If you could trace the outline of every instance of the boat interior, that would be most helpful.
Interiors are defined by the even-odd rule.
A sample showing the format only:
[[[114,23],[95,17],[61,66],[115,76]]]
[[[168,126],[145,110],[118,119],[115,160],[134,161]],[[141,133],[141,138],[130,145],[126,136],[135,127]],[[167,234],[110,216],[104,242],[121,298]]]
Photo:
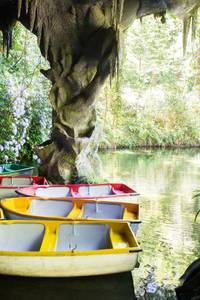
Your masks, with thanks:
[[[33,200],[30,205],[28,211],[29,214],[43,216],[41,215],[48,216],[59,216],[64,217],[68,215],[72,209],[73,208],[73,204],[72,201],[51,201]]]
[[[5,199],[1,200],[1,205],[5,212],[11,212],[23,215],[51,218],[80,219],[117,219],[128,220],[134,222],[139,222],[139,204],[135,203],[127,203],[109,202],[86,200],[79,201],[75,200],[69,200],[47,199],[36,199],[33,197],[19,197],[17,198],[13,198]]]
[[[98,186],[93,185],[95,186],[80,186],[78,190],[78,193],[82,196],[90,196],[92,195],[97,196],[112,195],[117,194],[114,191],[114,190],[111,185],[102,185]],[[118,193],[123,193],[122,191],[118,190]]]
[[[0,224],[0,251],[29,252],[66,252],[76,253],[76,251],[105,250],[125,250],[136,252],[140,251],[140,248],[128,224],[129,223],[113,223],[109,222],[101,223],[68,222],[48,221],[41,223],[41,221],[34,222],[32,221],[2,221]],[[20,244],[19,241],[19,236],[20,238]]]
[[[51,197],[53,194],[55,198],[59,197],[72,197],[76,198],[81,197],[102,197],[118,195],[125,195],[129,194],[133,195],[138,195],[135,191],[123,184],[106,184],[94,185],[96,184],[90,185],[73,185],[73,186],[69,184],[70,185],[62,186],[55,186],[57,185],[51,186],[41,187],[33,188],[35,187],[18,189],[17,191],[19,194],[32,196],[45,197]]]
[[[17,164],[3,164],[1,165],[0,166],[0,172],[1,174],[5,174],[10,172],[12,173],[13,171],[13,173],[21,171],[32,170],[35,168],[32,166],[28,166]]]
[[[107,249],[111,249],[112,247],[109,232],[109,226],[102,224],[75,224],[77,225],[69,224],[59,225],[58,240],[56,249],[57,251],[76,250],[74,249],[81,250],[88,250]]]
[[[39,250],[41,246],[44,235],[45,227],[43,224],[0,224],[0,251],[18,251],[22,252],[27,251],[39,251]],[[20,237],[20,241],[19,243],[19,239]]]
[[[35,192],[35,196],[42,197],[50,197],[50,195],[54,195],[56,197],[68,197],[72,196],[71,191],[72,190],[68,187],[50,187],[46,188],[37,188]]]
[[[11,186],[17,187],[21,186],[38,185],[43,185],[47,184],[47,182],[45,178],[41,176],[0,176],[0,188],[3,187],[13,187]]]

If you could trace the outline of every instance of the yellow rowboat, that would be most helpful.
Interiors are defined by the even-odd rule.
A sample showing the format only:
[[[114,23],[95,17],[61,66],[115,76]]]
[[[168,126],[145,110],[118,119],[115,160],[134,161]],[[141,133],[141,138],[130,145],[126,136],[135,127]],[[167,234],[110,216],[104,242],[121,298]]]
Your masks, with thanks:
[[[62,199],[50,199],[52,198],[45,199],[34,197],[18,197],[16,198],[10,198],[1,200],[1,206],[4,211],[6,219],[25,219],[23,220],[32,219],[45,219],[50,220],[55,219],[63,221],[68,219],[69,220],[94,220],[98,219],[109,220],[121,220],[126,221],[131,223],[131,226],[136,235],[139,223],[141,223],[139,213],[139,203],[132,203],[109,201],[97,200],[99,201],[91,200],[77,200],[64,198]]]
[[[77,221],[70,222],[52,221],[0,221],[0,274],[9,275],[41,277],[64,277],[85,276],[118,273],[133,270],[136,265],[138,253],[141,249],[128,223],[124,222],[118,222],[96,221],[91,223],[86,221],[77,222]]]
[[[0,220],[4,220],[4,214],[2,209],[0,207]]]

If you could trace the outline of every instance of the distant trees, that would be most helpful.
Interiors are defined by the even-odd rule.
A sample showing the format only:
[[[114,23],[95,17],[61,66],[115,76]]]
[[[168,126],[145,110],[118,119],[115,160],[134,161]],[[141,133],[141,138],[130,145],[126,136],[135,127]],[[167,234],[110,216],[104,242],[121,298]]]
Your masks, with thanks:
[[[106,92],[104,96],[101,96],[101,100],[106,99],[107,105],[103,105],[110,111],[106,113],[107,118],[104,139],[102,143],[103,147],[107,145],[115,147],[154,146],[198,146],[200,142],[200,103],[199,99],[200,87],[200,60],[199,43],[200,33],[199,24],[197,24],[196,39],[192,44],[188,39],[188,47],[185,56],[183,56],[182,35],[182,22],[167,15],[167,20],[166,24],[161,24],[159,20],[156,20],[151,17],[144,18],[142,22],[136,21],[131,28],[127,31],[124,44],[124,62],[121,68],[117,98],[116,95],[116,84],[113,85],[113,92]],[[101,114],[98,115],[102,119]]]

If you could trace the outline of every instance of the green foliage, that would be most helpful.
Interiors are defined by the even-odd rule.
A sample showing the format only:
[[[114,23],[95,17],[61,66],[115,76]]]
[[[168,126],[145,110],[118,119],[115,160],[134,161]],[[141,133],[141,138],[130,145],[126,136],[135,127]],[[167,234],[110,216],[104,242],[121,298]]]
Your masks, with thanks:
[[[0,133],[0,162],[20,160],[33,160],[33,149],[35,144],[41,143],[44,139],[48,137],[51,121],[51,108],[48,102],[48,93],[50,86],[49,82],[40,74],[40,68],[44,68],[48,65],[42,58],[37,45],[35,37],[18,23],[14,31],[13,50],[11,50],[8,58],[2,53],[0,56],[0,124],[1,128]]]
[[[104,91],[100,98],[98,105],[101,109],[99,116],[101,126],[103,118],[105,126],[103,126],[104,134],[101,145],[103,147],[108,147],[131,148],[137,146],[157,146],[161,147],[172,146],[200,146],[200,111],[199,94],[200,90],[199,61],[199,45],[200,29],[197,30],[197,39],[193,46],[188,42],[188,52],[183,57],[182,38],[182,21],[173,19],[169,15],[166,24],[161,24],[159,20],[155,20],[151,17],[144,18],[141,25],[137,20],[133,25],[126,33],[124,55],[123,59],[124,63],[121,69],[119,84],[117,91],[115,81],[110,93]],[[103,104],[107,109],[106,114],[103,108]]]
[[[193,196],[192,198],[195,199],[200,200],[200,189],[196,189],[195,191],[194,189]],[[195,217],[194,221],[196,222],[197,218],[200,213],[200,209],[199,209],[196,214]]]

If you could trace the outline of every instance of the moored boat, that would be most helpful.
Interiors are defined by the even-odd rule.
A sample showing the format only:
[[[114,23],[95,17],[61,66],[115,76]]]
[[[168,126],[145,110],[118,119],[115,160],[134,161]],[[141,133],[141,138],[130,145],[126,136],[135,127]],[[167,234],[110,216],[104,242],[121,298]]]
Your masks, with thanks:
[[[35,185],[33,186],[41,185],[43,186],[48,184],[47,180],[44,177],[40,176],[0,176],[0,199],[4,197],[14,197],[16,196],[16,192],[15,192],[17,188],[22,187],[33,185]]]
[[[53,198],[46,199],[42,199],[34,197],[20,197],[16,198],[1,199],[1,206],[4,211],[6,219],[21,219],[25,220],[29,219],[34,220],[32,219],[63,220],[86,220],[90,221],[99,220],[120,220],[130,222],[133,230],[136,235],[140,221],[139,210],[139,204],[135,203],[132,203],[108,201],[99,200],[97,201],[89,199],[85,200],[65,199],[51,199]]]
[[[126,200],[127,202],[132,201],[137,201],[137,197],[139,194],[134,190],[124,184],[108,183],[110,184],[77,184],[57,185],[53,185],[41,187],[29,187],[21,188],[17,189],[17,193],[21,195],[28,196],[36,196],[46,198],[44,197],[50,198],[48,197],[60,198],[67,197],[68,199],[72,198],[81,199],[105,199],[118,201],[122,201]]]
[[[4,220],[4,214],[2,209],[0,207],[0,220]]]
[[[0,175],[10,175],[8,174],[15,175],[32,175],[33,173],[34,168],[33,166],[29,166],[20,164],[9,163],[11,164],[0,164]]]
[[[133,270],[137,262],[138,253],[141,249],[128,223],[124,222],[117,222],[97,221],[90,223],[82,221],[80,222],[75,221],[71,222],[51,221],[0,221],[0,274],[9,275],[40,277],[62,277],[85,276],[107,274],[129,271]]]

